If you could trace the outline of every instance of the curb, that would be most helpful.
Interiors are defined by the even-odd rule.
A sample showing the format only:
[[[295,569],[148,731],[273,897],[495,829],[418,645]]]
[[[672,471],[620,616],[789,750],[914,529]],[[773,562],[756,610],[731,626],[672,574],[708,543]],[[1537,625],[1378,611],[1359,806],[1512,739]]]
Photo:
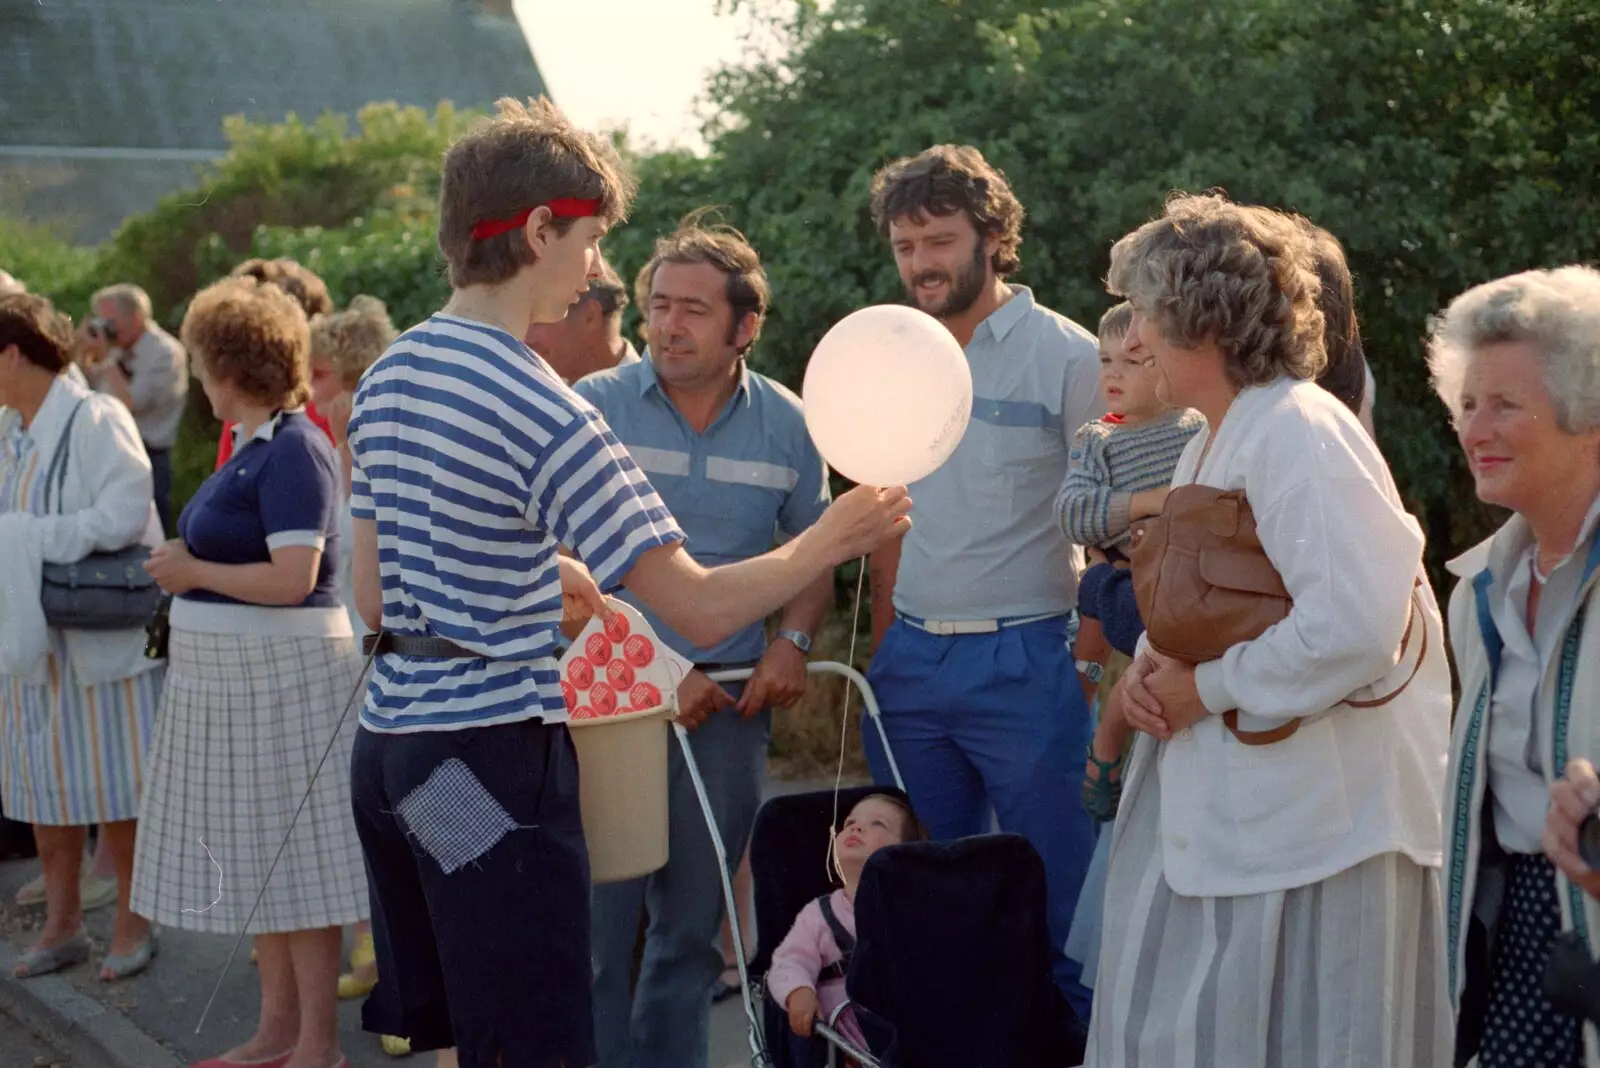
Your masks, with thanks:
[[[184,1061],[139,1028],[127,1016],[96,999],[78,992],[69,981],[55,974],[22,981],[12,977],[12,967],[18,956],[9,946],[0,941],[0,1009],[41,1036],[47,1042],[67,1055],[75,1068],[182,1068]]]

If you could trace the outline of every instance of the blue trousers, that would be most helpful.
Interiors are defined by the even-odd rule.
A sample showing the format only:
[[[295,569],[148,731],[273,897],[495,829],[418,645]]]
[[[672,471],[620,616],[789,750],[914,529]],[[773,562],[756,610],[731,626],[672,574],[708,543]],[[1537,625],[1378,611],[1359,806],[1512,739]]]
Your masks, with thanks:
[[[663,869],[642,878],[594,887],[591,899],[595,1024],[600,1068],[702,1068],[709,1059],[710,991],[724,966],[719,937],[725,906],[715,850],[676,738],[669,748],[669,861]],[[718,711],[689,736],[721,834],[730,867],[737,866],[760,804],[771,725],[770,709],[746,720],[733,710]],[[630,993],[630,975],[641,916],[646,918],[645,947],[636,988]],[[724,687],[737,698],[743,687],[730,684]]]
[[[1096,828],[1082,806],[1081,787],[1091,726],[1066,635],[1064,618],[1020,625],[988,634],[936,636],[897,620],[886,633],[868,673],[894,756],[916,811],[936,840],[989,833],[992,812],[1002,831],[1020,834],[1036,849],[1046,867],[1049,929],[1056,952],[1053,973],[1057,984],[1084,1022],[1088,1021],[1092,994],[1081,984],[1081,965],[1064,955],[1082,884],[1096,846]],[[864,724],[864,744],[876,782],[893,781],[875,729]]]

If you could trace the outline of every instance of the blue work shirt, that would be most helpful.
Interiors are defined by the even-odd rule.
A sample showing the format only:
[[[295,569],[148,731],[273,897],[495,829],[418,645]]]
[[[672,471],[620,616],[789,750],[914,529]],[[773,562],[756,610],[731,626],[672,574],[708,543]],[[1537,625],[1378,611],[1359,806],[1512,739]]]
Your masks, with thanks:
[[[734,396],[703,433],[695,432],[660,386],[652,361],[644,359],[585,377],[575,388],[580,395],[594,405],[648,478],[687,537],[686,548],[700,565],[712,567],[759,556],[772,549],[781,536],[793,537],[816,522],[830,502],[826,468],[807,431],[800,399],[780,384],[742,367]],[[713,648],[696,648],[625,590],[619,596],[640,610],[661,639],[677,652],[697,663],[731,664],[759,660],[767,645],[763,625],[754,623]]]
[[[934,473],[911,486],[913,527],[905,537],[894,592],[895,609],[922,619],[949,621],[1000,619],[1069,612],[1076,606],[1077,578],[1083,562],[1082,549],[1067,540],[1055,518],[1054,501],[1068,468],[1070,449],[1079,426],[1104,414],[1096,337],[1076,323],[1035,303],[1029,288],[1012,285],[1013,297],[980,323],[965,350],[973,380],[973,409],[968,429],[950,459]]]

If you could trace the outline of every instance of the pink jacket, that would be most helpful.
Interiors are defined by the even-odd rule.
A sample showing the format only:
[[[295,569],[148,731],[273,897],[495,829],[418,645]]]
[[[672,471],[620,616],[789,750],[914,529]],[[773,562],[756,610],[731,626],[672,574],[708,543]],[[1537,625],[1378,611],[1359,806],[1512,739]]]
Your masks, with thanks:
[[[835,1010],[847,1000],[844,980],[835,979],[818,986],[818,976],[824,968],[841,960],[843,956],[817,902],[813,900],[802,909],[789,933],[775,951],[767,980],[769,994],[779,1006],[786,1007],[789,995],[798,988],[818,989],[819,1018],[825,1022],[831,1018]],[[854,937],[855,925],[853,902],[842,888],[833,892],[828,901],[843,928]],[[853,1037],[853,1021],[840,1021],[846,1025],[841,1032]]]

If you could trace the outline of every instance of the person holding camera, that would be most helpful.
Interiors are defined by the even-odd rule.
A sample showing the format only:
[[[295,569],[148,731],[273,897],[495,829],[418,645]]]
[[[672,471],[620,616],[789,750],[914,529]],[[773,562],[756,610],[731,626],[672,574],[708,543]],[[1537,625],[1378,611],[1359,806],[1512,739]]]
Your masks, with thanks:
[[[1576,823],[1596,798],[1592,773],[1560,782],[1571,761],[1600,759],[1600,620],[1585,620],[1595,605],[1600,541],[1600,271],[1577,266],[1520,273],[1475,287],[1453,300],[1433,330],[1428,357],[1436,391],[1449,408],[1480,499],[1514,513],[1493,536],[1448,565],[1460,578],[1450,604],[1450,632],[1460,684],[1447,782],[1446,937],[1457,1034],[1456,1065],[1477,1057],[1481,1068],[1534,1064],[1551,1068],[1600,1068],[1600,1044],[1546,995],[1553,946],[1580,939],[1582,955],[1592,962],[1600,923],[1599,881],[1576,856]],[[1571,822],[1570,834],[1546,827]]]
[[[172,451],[184,410],[189,381],[186,354],[181,344],[153,320],[149,295],[135,284],[118,284],[98,291],[90,301],[94,313],[83,322],[81,340],[83,370],[93,388],[118,398],[133,415],[152,466],[155,501],[164,533],[171,531]]]

